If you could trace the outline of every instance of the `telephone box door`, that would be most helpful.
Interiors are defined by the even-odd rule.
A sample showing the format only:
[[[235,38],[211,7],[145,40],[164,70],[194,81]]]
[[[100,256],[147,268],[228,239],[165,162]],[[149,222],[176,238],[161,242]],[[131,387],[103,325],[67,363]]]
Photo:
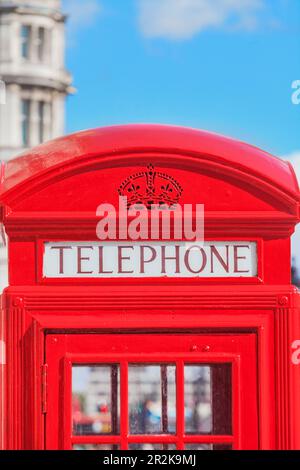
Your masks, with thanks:
[[[49,334],[46,339],[46,357],[48,382],[45,391],[46,449],[206,449],[210,450],[227,449],[258,449],[256,334],[223,334],[149,333],[140,334],[126,333],[120,334]]]

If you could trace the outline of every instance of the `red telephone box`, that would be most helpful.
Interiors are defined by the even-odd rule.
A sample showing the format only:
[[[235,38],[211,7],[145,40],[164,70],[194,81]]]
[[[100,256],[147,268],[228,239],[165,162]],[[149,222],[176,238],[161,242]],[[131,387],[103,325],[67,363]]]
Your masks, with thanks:
[[[290,262],[290,238],[299,219],[299,188],[291,165],[251,146],[209,133],[175,127],[142,125],[99,129],[76,134],[45,144],[6,164],[1,189],[2,220],[8,237],[9,259],[9,285],[2,297],[3,332],[7,354],[4,370],[3,423],[5,449],[300,449],[300,366],[293,360],[300,335],[300,304],[298,291],[291,285]],[[204,204],[205,243],[195,249],[185,239],[163,238],[162,233],[153,241],[148,233],[146,241],[132,240],[120,235],[121,215],[116,210],[115,240],[98,240],[99,204],[117,208],[120,196],[127,197],[129,211],[132,204],[145,204],[150,218],[152,202],[167,205],[166,214],[172,204],[188,204],[193,216],[195,204]]]

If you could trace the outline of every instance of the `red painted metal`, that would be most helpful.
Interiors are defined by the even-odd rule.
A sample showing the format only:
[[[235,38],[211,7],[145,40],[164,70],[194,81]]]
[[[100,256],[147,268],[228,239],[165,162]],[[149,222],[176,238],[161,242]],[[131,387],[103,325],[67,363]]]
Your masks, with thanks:
[[[300,296],[291,284],[290,265],[290,237],[299,219],[300,194],[294,173],[289,164],[248,145],[205,132],[164,126],[124,126],[79,133],[41,146],[6,164],[0,188],[1,218],[8,236],[9,252],[9,285],[2,297],[2,335],[7,347],[7,361],[4,367],[3,447],[10,449],[43,449],[48,438],[46,428],[49,406],[44,414],[45,396],[43,386],[43,374],[46,354],[45,339],[59,337],[62,357],[69,351],[68,338],[74,337],[73,349],[80,348],[79,334],[92,338],[101,334],[111,338],[119,331],[140,338],[145,334],[188,333],[192,335],[206,335],[206,345],[219,338],[219,357],[232,358],[230,348],[226,349],[229,336],[255,335],[256,347],[248,351],[249,359],[257,364],[257,389],[249,403],[257,404],[258,418],[257,426],[258,447],[262,449],[300,449],[300,367],[291,362],[292,342],[300,338]],[[116,205],[120,183],[133,173],[145,168],[150,163],[171,175],[185,188],[180,203],[203,203],[205,207],[205,239],[210,240],[241,240],[256,241],[258,248],[258,274],[257,278],[213,279],[45,279],[42,275],[43,241],[70,240],[96,240],[96,208],[103,200]],[[233,374],[233,392],[235,404],[241,411],[234,414],[234,448],[246,448],[248,444],[243,439],[241,416],[246,412],[239,374]],[[48,374],[57,391],[59,372],[65,377],[58,390],[66,404],[70,401],[71,385],[67,374],[70,358],[58,370],[48,369]],[[70,448],[71,418],[59,408],[56,421],[63,422],[64,433],[57,444],[58,448]],[[166,353],[164,342],[158,342],[151,351],[153,359],[160,361]],[[91,344],[90,357],[100,355],[96,344],[87,340]],[[128,411],[123,404],[122,418],[125,430]],[[123,447],[131,440],[123,432]],[[121,379],[126,383],[126,364]],[[178,421],[178,433],[183,434]]]
[[[183,439],[184,433],[184,362],[185,361],[181,360],[176,362],[176,400],[177,428],[176,430],[178,439],[177,448],[179,450],[184,450],[184,443]]]
[[[249,145],[212,133],[192,129],[168,126],[152,125],[130,125],[128,126],[117,126],[86,131],[64,137],[42,145],[11,161],[6,165],[3,191],[19,190],[19,184],[30,184],[48,173],[57,174],[59,169],[64,169],[70,165],[79,168],[88,165],[94,161],[105,159],[107,163],[116,156],[122,166],[126,163],[127,154],[131,154],[137,163],[146,152],[152,156],[156,153],[164,154],[169,161],[172,154],[185,155],[189,159],[202,160],[215,166],[223,165],[238,170],[246,175],[246,180],[253,177],[261,181],[261,185],[271,185],[281,190],[285,196],[289,194],[299,200],[299,190],[296,177],[290,164],[274,157],[269,154]]]
[[[120,389],[121,397],[120,401],[121,405],[120,414],[121,438],[120,443],[122,450],[128,450],[128,444],[127,437],[129,433],[128,430],[128,371],[128,362],[124,361],[121,361],[120,366]]]

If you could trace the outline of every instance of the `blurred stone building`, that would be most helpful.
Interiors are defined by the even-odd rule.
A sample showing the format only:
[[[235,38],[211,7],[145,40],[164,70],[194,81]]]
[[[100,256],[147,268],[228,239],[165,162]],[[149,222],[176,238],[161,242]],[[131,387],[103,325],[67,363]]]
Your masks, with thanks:
[[[293,258],[292,263],[292,283],[299,288],[300,288],[300,275],[298,269],[297,263],[295,258]]]
[[[66,17],[62,12],[61,0],[0,0],[0,158],[1,162],[7,160],[27,149],[46,141],[64,134],[65,122],[65,98],[72,91],[71,86],[72,78],[65,68],[65,25]],[[0,259],[0,293],[7,283],[6,254],[1,240]]]
[[[70,90],[72,78],[65,68],[65,24],[66,16],[61,12],[61,0],[0,0],[0,79],[5,85],[5,104],[0,105],[0,160],[6,160],[26,149],[63,134],[65,118],[65,99]]]

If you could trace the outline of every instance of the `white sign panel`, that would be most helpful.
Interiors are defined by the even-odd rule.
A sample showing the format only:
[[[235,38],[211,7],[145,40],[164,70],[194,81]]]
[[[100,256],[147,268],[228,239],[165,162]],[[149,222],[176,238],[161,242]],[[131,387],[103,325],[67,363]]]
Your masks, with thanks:
[[[181,242],[149,242],[44,242],[43,274],[44,278],[136,278],[155,277],[191,278],[202,277],[210,278],[241,277],[257,277],[257,246],[255,242],[239,241],[212,241],[201,244]]]

